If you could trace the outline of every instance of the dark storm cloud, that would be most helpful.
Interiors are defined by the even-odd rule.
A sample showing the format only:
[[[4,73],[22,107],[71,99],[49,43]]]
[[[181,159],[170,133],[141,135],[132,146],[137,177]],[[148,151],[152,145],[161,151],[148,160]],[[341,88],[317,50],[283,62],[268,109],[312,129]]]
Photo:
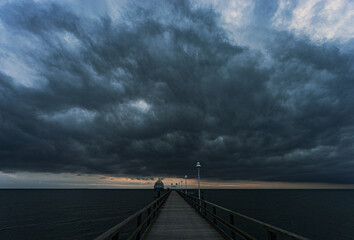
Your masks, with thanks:
[[[129,178],[132,180],[143,180],[141,181],[155,180],[155,178],[153,177],[139,177],[135,178]]]
[[[266,51],[262,52],[239,46],[228,39],[225,30],[218,25],[218,16],[212,9],[192,7],[187,1],[162,1],[144,5],[140,2],[129,3],[117,24],[107,14],[97,19],[80,16],[60,5],[28,2],[11,3],[1,6],[0,15],[4,27],[27,45],[31,43],[40,48],[23,48],[19,39],[12,49],[36,74],[41,81],[32,86],[23,85],[3,69],[0,76],[0,171],[32,171],[94,173],[140,176],[135,179],[154,179],[145,176],[174,176],[193,175],[196,161],[202,161],[204,176],[209,178],[272,181],[354,183],[353,170],[354,136],[353,111],[354,103],[353,56],[340,52],[335,46],[326,44],[316,45],[305,38],[297,38],[286,32],[268,31],[270,41],[265,41]]]

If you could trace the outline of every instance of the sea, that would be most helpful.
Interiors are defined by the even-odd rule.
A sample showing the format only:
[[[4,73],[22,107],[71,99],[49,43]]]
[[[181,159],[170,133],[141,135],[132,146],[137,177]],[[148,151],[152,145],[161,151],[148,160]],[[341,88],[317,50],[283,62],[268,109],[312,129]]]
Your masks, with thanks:
[[[107,190],[79,189],[63,190],[45,189],[17,190],[3,189],[0,193],[0,240],[7,240],[38,240],[46,239],[57,240],[80,240],[93,239],[140,209],[155,199],[155,194],[153,190]],[[354,240],[354,190],[213,190],[203,190],[205,199],[218,205],[305,237],[310,239],[319,240]],[[235,224],[250,230],[247,224],[235,218]],[[263,237],[260,229],[254,231],[256,237]]]

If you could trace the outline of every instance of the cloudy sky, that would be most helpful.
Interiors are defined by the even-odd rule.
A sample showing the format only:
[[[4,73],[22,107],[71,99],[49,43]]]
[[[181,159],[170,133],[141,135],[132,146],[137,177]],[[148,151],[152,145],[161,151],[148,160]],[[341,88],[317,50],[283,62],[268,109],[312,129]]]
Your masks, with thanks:
[[[168,184],[187,174],[193,185],[196,173],[195,162],[201,161],[204,184],[213,187],[242,187],[317,186],[354,187],[354,2],[350,0],[322,0],[300,1],[287,0],[261,1],[238,0],[232,1],[184,1],[180,0],[158,1],[68,1],[10,1],[2,0],[0,4],[0,187],[150,187],[157,177],[164,177]]]

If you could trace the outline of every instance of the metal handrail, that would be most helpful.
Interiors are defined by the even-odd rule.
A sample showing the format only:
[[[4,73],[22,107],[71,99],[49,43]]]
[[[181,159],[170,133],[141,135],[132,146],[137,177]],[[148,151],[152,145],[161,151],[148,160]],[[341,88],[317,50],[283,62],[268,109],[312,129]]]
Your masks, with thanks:
[[[279,228],[263,222],[244,215],[222,207],[215,204],[207,201],[203,199],[200,199],[190,194],[186,194],[181,191],[177,192],[191,205],[198,211],[206,217],[208,213],[213,219],[212,223],[216,226],[217,222],[218,221],[231,230],[231,236],[227,235],[232,239],[235,239],[235,232],[237,233],[245,239],[250,240],[255,240],[255,238],[238,228],[234,226],[234,216],[241,218],[249,222],[258,226],[262,227],[267,233],[268,240],[276,240],[278,235],[282,236],[288,239],[295,240],[309,240],[309,239]],[[225,220],[216,214],[216,209],[222,210],[223,212],[228,213],[230,217],[230,221]],[[213,211],[207,210],[207,205],[212,207]]]
[[[137,212],[127,218],[107,231],[98,236],[93,240],[118,240],[120,233],[124,228],[126,226],[136,219],[137,223],[135,230],[130,235],[127,239],[140,239],[141,237],[143,227],[146,226],[147,229],[153,220],[157,217],[157,214],[166,200],[169,195],[171,191],[169,190],[163,195]],[[142,222],[142,216],[146,213],[145,217]]]

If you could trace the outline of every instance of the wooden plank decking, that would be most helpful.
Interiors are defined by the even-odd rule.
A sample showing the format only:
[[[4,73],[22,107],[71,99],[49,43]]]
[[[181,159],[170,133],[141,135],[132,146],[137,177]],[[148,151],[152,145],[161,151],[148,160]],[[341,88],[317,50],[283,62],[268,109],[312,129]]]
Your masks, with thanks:
[[[172,191],[165,204],[161,210],[158,217],[155,222],[152,226],[145,239],[149,240],[166,239],[203,239],[218,240],[224,239],[220,233],[216,230],[188,204],[185,201],[176,191]]]

